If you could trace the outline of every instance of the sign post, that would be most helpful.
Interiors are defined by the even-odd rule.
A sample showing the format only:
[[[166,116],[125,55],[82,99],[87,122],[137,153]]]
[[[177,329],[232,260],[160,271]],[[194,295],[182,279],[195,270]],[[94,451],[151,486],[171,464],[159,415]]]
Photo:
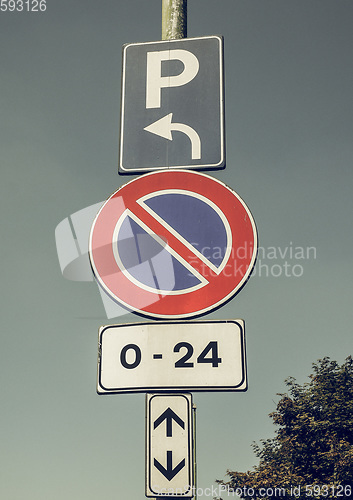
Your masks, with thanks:
[[[218,180],[194,170],[216,170],[225,167],[225,143],[223,38],[219,36],[187,38],[187,0],[162,0],[162,41],[126,44],[123,48],[119,174],[146,174],[120,187],[102,206],[92,226],[89,244],[89,256],[93,272],[100,287],[113,300],[129,310],[158,322],[111,325],[100,327],[99,339],[97,394],[146,393],[146,476],[145,493],[148,498],[196,498],[196,409],[189,391],[247,391],[244,320],[184,321],[206,314],[223,305],[242,289],[251,275],[257,257],[257,232],[254,220],[247,206],[237,193]]]
[[[193,433],[192,398],[191,394],[185,393],[181,394],[146,394],[146,497],[174,497],[193,498],[194,492]]]
[[[186,38],[187,36],[187,0],[162,0],[162,40]]]
[[[123,47],[123,57],[119,169],[119,174],[131,174],[171,168],[214,169],[225,168],[224,93],[223,38],[218,36],[203,37],[128,44]]]

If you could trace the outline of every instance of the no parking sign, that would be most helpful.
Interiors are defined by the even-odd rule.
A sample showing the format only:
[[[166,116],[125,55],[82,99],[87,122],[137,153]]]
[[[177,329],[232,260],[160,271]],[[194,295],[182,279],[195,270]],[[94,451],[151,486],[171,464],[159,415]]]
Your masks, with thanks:
[[[101,208],[92,226],[90,238],[89,253],[93,272],[99,284],[110,297],[130,310],[154,318],[185,318],[204,314],[223,304],[237,293],[246,282],[254,266],[257,252],[257,234],[253,217],[244,202],[234,191],[218,180],[198,172],[179,170],[169,170],[150,173],[129,182],[112,195]]]

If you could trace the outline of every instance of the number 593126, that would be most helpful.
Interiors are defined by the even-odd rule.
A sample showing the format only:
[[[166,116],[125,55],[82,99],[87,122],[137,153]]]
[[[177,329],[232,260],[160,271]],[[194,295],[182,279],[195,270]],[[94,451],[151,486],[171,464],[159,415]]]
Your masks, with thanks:
[[[0,11],[5,12],[42,12],[46,11],[47,7],[46,0],[1,0],[0,5]]]

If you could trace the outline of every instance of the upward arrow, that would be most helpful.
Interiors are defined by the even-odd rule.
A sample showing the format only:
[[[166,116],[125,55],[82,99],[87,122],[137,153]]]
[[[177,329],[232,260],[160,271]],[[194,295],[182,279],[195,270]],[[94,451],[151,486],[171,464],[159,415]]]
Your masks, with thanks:
[[[154,425],[154,429],[156,429],[165,419],[166,421],[166,425],[167,437],[172,437],[172,421],[174,420],[178,425],[184,429],[185,428],[185,424],[183,420],[169,407],[155,420]]]

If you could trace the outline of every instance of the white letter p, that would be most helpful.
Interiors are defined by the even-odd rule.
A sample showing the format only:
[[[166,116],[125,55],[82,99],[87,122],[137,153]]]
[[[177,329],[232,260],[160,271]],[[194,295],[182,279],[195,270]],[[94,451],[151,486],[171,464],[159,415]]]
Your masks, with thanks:
[[[146,96],[146,108],[161,108],[161,89],[164,88],[181,86],[188,83],[197,75],[199,68],[199,62],[196,56],[192,53],[188,51],[180,49],[176,49],[172,50],[159,51],[151,52],[147,52]],[[180,74],[172,76],[162,76],[162,61],[167,61],[170,60],[180,60],[184,65],[184,69]]]

